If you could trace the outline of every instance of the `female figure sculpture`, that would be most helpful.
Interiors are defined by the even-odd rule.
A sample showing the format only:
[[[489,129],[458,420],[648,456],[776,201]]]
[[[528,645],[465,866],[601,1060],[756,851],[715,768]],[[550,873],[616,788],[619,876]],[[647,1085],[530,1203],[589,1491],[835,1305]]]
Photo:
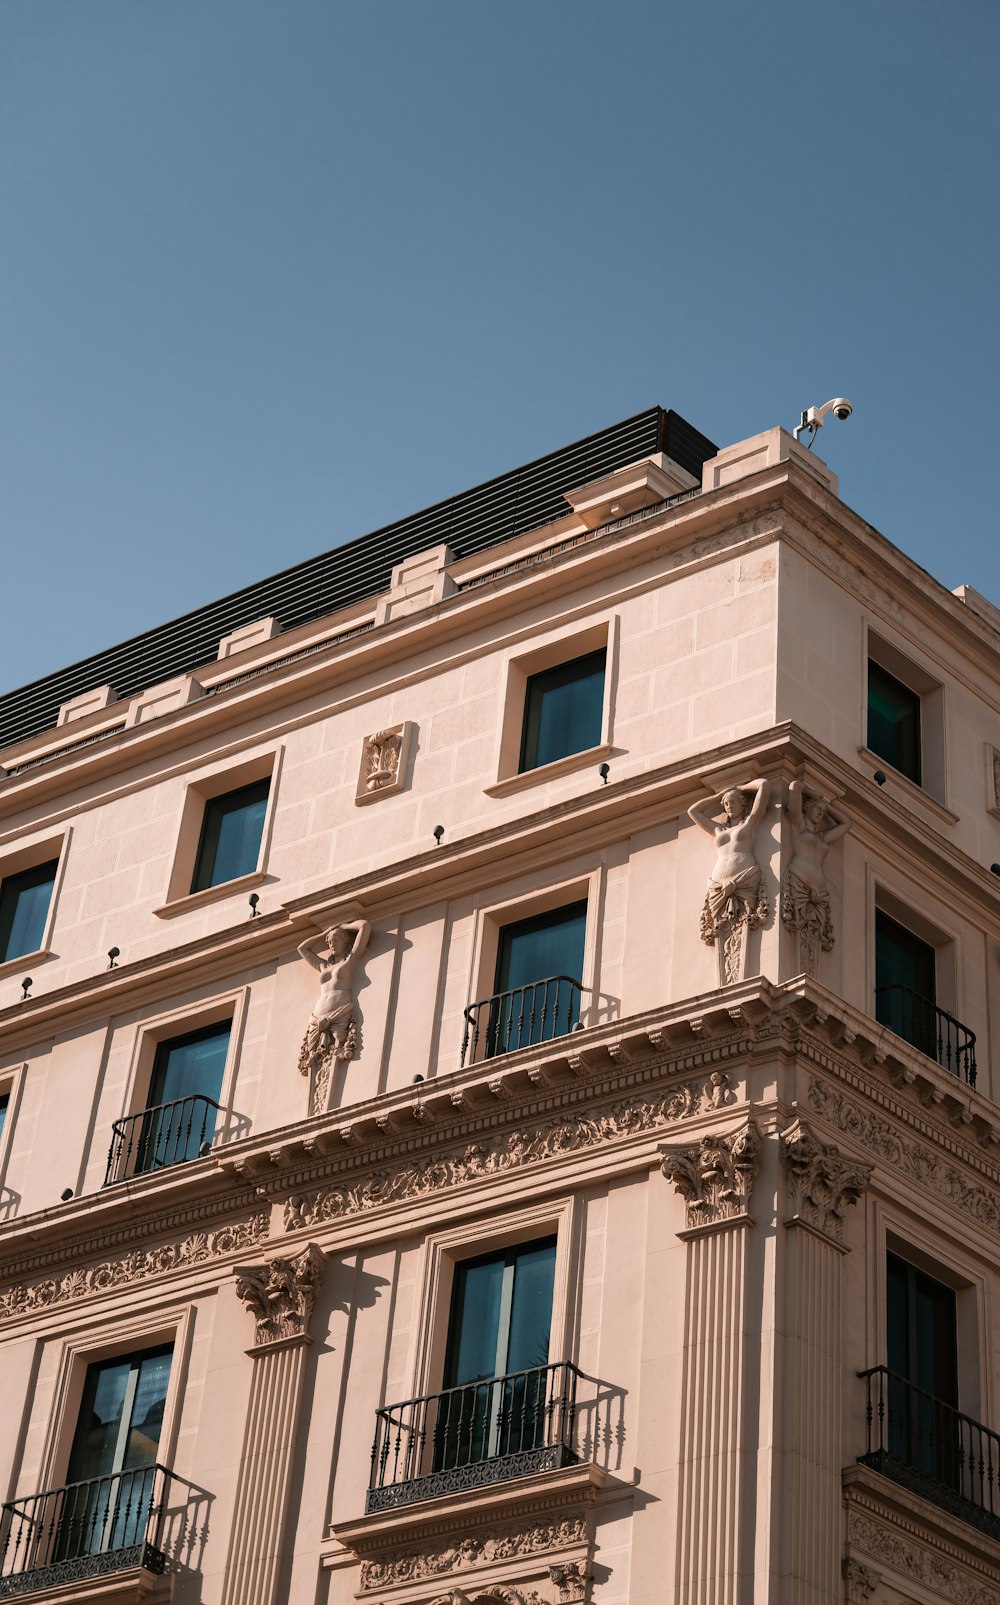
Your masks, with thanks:
[[[710,874],[700,922],[702,940],[712,947],[721,936],[723,981],[725,985],[742,977],[746,931],[764,924],[769,912],[762,871],[754,852],[755,836],[770,799],[770,783],[759,778],[740,787],[732,787],[688,809],[692,821],[715,838],[717,853]],[[721,809],[724,816],[721,821],[715,817]]]
[[[299,1069],[303,1075],[314,1075],[310,1108],[313,1114],[325,1109],[332,1070],[336,1060],[351,1060],[357,1048],[357,1018],[353,987],[354,972],[369,941],[371,926],[366,920],[335,925],[322,936],[301,943],[297,952],[320,974],[320,988],[300,1050]],[[328,957],[320,958],[319,950],[328,948]]]
[[[792,855],[783,881],[781,916],[786,929],[797,933],[799,941],[799,963],[804,974],[815,974],[819,948],[830,952],[835,941],[825,863],[830,847],[850,831],[852,823],[846,814],[821,795],[805,791],[797,778],[789,784],[787,806],[792,834]]]

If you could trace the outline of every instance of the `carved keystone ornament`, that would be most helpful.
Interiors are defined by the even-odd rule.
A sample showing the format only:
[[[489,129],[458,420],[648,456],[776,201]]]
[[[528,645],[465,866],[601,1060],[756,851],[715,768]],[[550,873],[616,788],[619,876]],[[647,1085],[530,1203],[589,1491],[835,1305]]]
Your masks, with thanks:
[[[760,1138],[756,1127],[751,1121],[731,1133],[706,1135],[699,1143],[683,1146],[660,1144],[661,1172],[677,1189],[687,1204],[687,1228],[691,1229],[747,1217],[750,1193],[758,1161]]]
[[[836,1146],[822,1144],[804,1122],[799,1121],[781,1135],[781,1154],[788,1172],[790,1200],[793,1212],[789,1222],[802,1221],[839,1246],[843,1243],[844,1213],[849,1206],[855,1205],[868,1187],[875,1166],[843,1158]]]
[[[255,1320],[254,1347],[259,1348],[288,1344],[291,1339],[309,1343],[308,1325],[320,1283],[325,1255],[315,1244],[311,1243],[293,1258],[274,1257],[261,1267],[236,1267],[236,1293]]]

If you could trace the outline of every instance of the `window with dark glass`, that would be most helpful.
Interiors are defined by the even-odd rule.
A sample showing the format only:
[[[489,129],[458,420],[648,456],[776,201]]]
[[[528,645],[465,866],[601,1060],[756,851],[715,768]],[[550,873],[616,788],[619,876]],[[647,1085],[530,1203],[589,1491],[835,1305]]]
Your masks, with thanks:
[[[2,1143],[3,1135],[8,1115],[10,1100],[10,1092],[0,1092],[0,1143]]]
[[[939,1482],[953,1484],[959,1472],[959,1444],[955,1414],[958,1405],[957,1306],[955,1291],[891,1252],[887,1260],[887,1364],[889,1372],[889,1453],[896,1459]]]
[[[42,944],[58,863],[57,859],[4,878],[0,887],[0,962],[37,952]]]
[[[933,1058],[937,1057],[936,955],[933,947],[881,910],[876,910],[875,939],[876,1018],[902,1038]]]
[[[150,1083],[148,1108],[140,1115],[119,1124],[131,1148],[127,1172],[147,1172],[199,1157],[210,1146],[215,1130],[219,1100],[229,1043],[231,1023],[227,1021],[158,1043]]]
[[[921,784],[921,733],[920,724],[921,700],[919,695],[871,658],[868,664],[868,723],[867,744],[869,749],[916,783]]]
[[[579,1020],[587,908],[585,900],[502,927],[499,936],[494,993],[487,1030],[487,1056],[546,1041],[572,1030]]]
[[[444,1392],[435,1440],[435,1470],[439,1470],[538,1448],[544,1441],[556,1239],[552,1237],[459,1263],[455,1270],[445,1363]]]
[[[601,740],[606,659],[606,648],[596,651],[530,676],[526,686],[519,772],[525,772],[598,745]]]
[[[191,890],[195,893],[253,872],[257,867],[271,779],[266,778],[206,801]]]

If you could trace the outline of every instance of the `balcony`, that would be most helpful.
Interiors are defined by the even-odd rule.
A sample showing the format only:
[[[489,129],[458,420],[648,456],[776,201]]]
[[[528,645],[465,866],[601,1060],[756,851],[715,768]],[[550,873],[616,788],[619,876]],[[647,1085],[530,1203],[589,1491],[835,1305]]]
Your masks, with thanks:
[[[1000,1435],[882,1366],[858,1374],[867,1384],[867,1451],[859,1461],[1000,1541]]]
[[[975,1033],[929,1000],[901,985],[890,985],[876,988],[876,1018],[896,1034],[953,1074],[964,1079],[973,1089],[976,1084]]]
[[[573,1465],[592,1457],[599,1438],[612,1439],[608,1420],[599,1425],[598,1416],[610,1417],[614,1394],[597,1383],[598,1394],[579,1400],[579,1382],[594,1382],[570,1363],[563,1362],[470,1383],[377,1410],[370,1484],[366,1500],[367,1515],[420,1501]]]
[[[105,1578],[139,1569],[157,1577],[174,1563],[184,1519],[170,1511],[172,1473],[155,1464],[75,1483],[4,1504],[0,1509],[0,1599],[9,1599],[46,1590],[64,1589],[93,1578]]]
[[[553,976],[473,1003],[465,1011],[465,1027],[462,1046],[462,1064],[473,1063],[557,1038],[577,1028],[580,1023],[583,990],[579,981],[566,976]]]
[[[140,1174],[144,1174],[194,1159],[210,1151],[218,1117],[222,1112],[220,1105],[205,1096],[193,1095],[115,1121],[103,1187],[110,1186]]]

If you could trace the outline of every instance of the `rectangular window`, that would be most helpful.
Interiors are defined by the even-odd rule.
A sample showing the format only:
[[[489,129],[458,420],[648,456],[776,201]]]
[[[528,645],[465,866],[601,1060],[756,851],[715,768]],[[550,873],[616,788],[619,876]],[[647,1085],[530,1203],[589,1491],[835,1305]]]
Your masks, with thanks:
[[[53,860],[5,877],[0,888],[0,963],[36,952],[41,948],[59,860]]]
[[[529,676],[526,686],[519,772],[526,772],[598,745],[601,741],[605,675],[607,651],[601,649]]]
[[[231,1022],[225,1021],[158,1043],[150,1081],[147,1108],[115,1123],[105,1185],[198,1158],[211,1147],[219,1110],[218,1104],[229,1046]]]
[[[913,1046],[937,1059],[936,952],[934,948],[881,910],[875,910],[875,937],[876,1018]]]
[[[887,1261],[888,1444],[890,1456],[907,1467],[947,1486],[957,1486],[960,1474],[960,1444],[955,1413],[958,1405],[957,1308],[955,1291],[890,1252]]]
[[[219,885],[255,871],[257,867],[270,787],[269,777],[206,801],[191,887],[191,894]]]
[[[580,1016],[587,905],[585,900],[501,927],[494,986],[486,1033],[486,1057],[553,1039],[573,1029]]]
[[[921,784],[921,696],[872,659],[868,660],[868,719],[867,744],[869,749],[917,784]]]

